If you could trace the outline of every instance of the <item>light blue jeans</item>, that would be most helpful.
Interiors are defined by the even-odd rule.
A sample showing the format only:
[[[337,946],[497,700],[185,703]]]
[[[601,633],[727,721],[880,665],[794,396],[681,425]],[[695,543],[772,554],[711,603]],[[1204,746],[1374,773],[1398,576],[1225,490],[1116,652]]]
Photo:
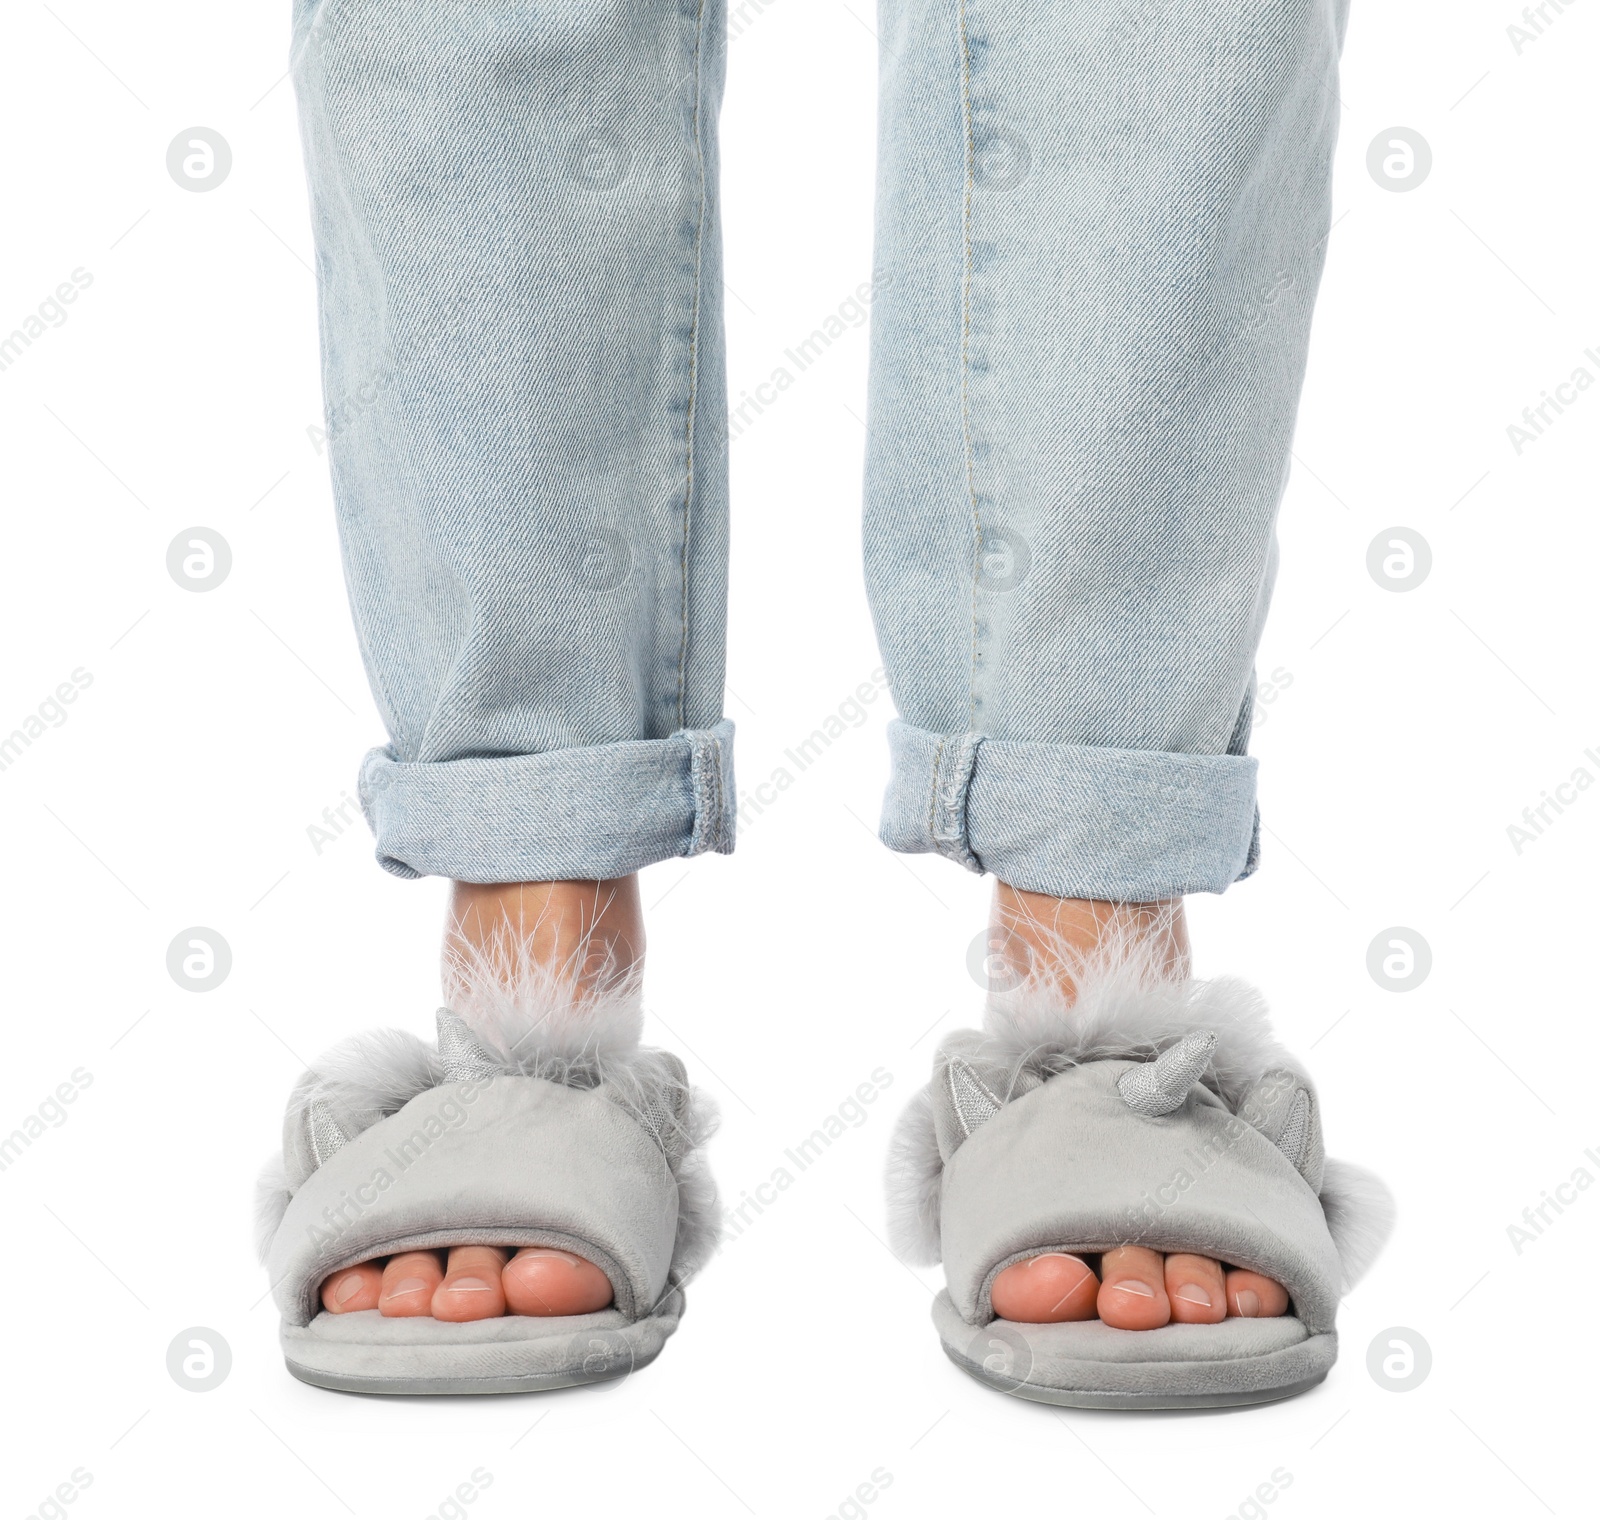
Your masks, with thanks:
[[[1256,863],[1255,761],[1248,757],[1254,657],[1275,573],[1274,533],[1327,233],[1342,0],[883,0],[880,174],[865,522],[866,582],[897,710],[881,836],[895,850],[936,853],[1020,887],[1067,896],[1141,901],[1224,888]],[[733,848],[732,725],[723,718],[727,473],[716,131],[726,36],[722,0],[297,0],[293,60],[313,203],[330,460],[355,623],[390,743],[366,757],[359,790],[386,869],[479,882],[616,877],[665,858]]]

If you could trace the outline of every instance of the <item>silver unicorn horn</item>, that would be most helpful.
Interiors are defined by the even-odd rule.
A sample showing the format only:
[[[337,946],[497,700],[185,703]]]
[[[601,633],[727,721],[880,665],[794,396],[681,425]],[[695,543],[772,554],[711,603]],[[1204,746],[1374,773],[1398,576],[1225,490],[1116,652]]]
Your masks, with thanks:
[[[477,1038],[463,1019],[448,1009],[440,1008],[436,1014],[437,1047],[446,1080],[462,1082],[479,1080],[502,1073],[505,1068]]]
[[[1132,1110],[1152,1117],[1167,1115],[1182,1105],[1190,1089],[1209,1066],[1218,1035],[1211,1031],[1193,1030],[1151,1062],[1133,1067],[1118,1080],[1119,1094]]]

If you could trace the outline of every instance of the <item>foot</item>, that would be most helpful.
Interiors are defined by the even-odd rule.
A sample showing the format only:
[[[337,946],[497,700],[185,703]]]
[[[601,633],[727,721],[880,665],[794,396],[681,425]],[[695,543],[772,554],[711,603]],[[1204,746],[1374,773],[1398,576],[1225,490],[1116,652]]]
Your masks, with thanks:
[[[575,1000],[637,972],[645,948],[637,876],[631,876],[617,880],[495,884],[455,883],[444,951],[446,993],[464,970],[507,974],[528,958],[570,981]],[[486,1243],[452,1247],[449,1252],[417,1251],[361,1263],[331,1275],[321,1286],[322,1307],[334,1315],[373,1309],[388,1317],[430,1317],[452,1323],[506,1315],[561,1316],[595,1312],[612,1303],[613,1288],[601,1268],[574,1253],[543,1247],[509,1249]]]
[[[1183,1253],[1164,1254],[1133,1244],[1104,1253],[1098,1274],[1079,1256],[1049,1252],[1014,1264],[997,1275],[991,1287],[991,1303],[998,1317],[1029,1324],[1098,1319],[1123,1330],[1148,1330],[1172,1323],[1216,1323],[1227,1317],[1276,1317],[1286,1312],[1289,1301],[1284,1287],[1270,1279],[1202,1256]],[[1188,974],[1189,942],[1182,901],[1133,904],[1053,897],[998,883],[989,934],[990,950],[1000,955],[1010,978],[1052,976],[1070,998],[1074,965],[1110,935],[1133,936],[1153,942],[1175,978]]]
[[[1156,1329],[1171,1323],[1213,1324],[1229,1317],[1275,1317],[1286,1313],[1289,1302],[1287,1291],[1274,1280],[1197,1255],[1182,1253],[1163,1254],[1134,1244],[1104,1253],[1098,1278],[1088,1263],[1076,1256],[1050,1252],[1012,1265],[997,1275],[990,1291],[993,1309],[1000,1318],[1024,1323],[1053,1323],[1097,1318],[1126,1331]]]

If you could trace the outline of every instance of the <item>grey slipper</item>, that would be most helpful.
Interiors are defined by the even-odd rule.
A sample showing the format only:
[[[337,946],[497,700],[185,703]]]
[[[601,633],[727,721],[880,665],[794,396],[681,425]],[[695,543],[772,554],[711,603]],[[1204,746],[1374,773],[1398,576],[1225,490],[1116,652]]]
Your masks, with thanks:
[[[1015,1396],[1070,1407],[1140,1409],[1253,1404],[1288,1397],[1320,1383],[1335,1361],[1337,1302],[1379,1253],[1392,1224],[1393,1206],[1384,1184],[1364,1169],[1324,1158],[1319,1100],[1309,1075],[1274,1042],[1259,995],[1240,981],[1168,981],[1142,956],[1122,945],[1084,966],[1070,1007],[1052,981],[1035,980],[990,997],[985,1031],[962,1031],[943,1041],[932,1080],[899,1118],[890,1151],[889,1190],[891,1238],[906,1260],[944,1266],[947,1284],[932,1311],[947,1356],[977,1380]],[[1207,1256],[1272,1277],[1288,1290],[1291,1310],[1283,1316],[1125,1332],[1097,1320],[1032,1325],[997,1319],[989,1302],[992,1281],[1007,1265],[1047,1251],[1089,1255],[1131,1243]]]
[[[257,1241],[282,1318],[281,1345],[291,1374],[331,1390],[401,1394],[496,1393],[551,1389],[621,1377],[653,1360],[684,1312],[683,1287],[715,1249],[720,1212],[702,1148],[716,1122],[708,1099],[690,1087],[678,1057],[638,1045],[641,1016],[636,987],[572,1003],[555,981],[524,968],[515,986],[479,985],[438,1013],[436,1045],[401,1031],[375,1031],[336,1046],[303,1075],[292,1092],[285,1117],[282,1156],[268,1164],[257,1190]],[[456,1324],[424,1318],[386,1318],[376,1310],[331,1315],[320,1307],[320,1284],[331,1274],[362,1261],[406,1251],[470,1243],[553,1246],[583,1255],[607,1273],[614,1302],[598,1314],[549,1318],[513,1316]]]

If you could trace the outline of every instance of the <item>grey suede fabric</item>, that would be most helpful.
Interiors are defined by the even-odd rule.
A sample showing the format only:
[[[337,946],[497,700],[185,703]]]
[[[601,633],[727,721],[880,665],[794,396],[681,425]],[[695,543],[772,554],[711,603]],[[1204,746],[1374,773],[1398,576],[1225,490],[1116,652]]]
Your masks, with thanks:
[[[1256,1320],[1228,1319],[1217,1325],[1171,1325],[1152,1331],[1123,1332],[1098,1321],[1041,1325],[997,1321],[975,1328],[959,1315],[947,1292],[936,1297],[932,1315],[948,1355],[960,1367],[1002,1391],[1047,1402],[1094,1406],[1156,1407],[1251,1402],[1255,1398],[1299,1391],[1325,1376],[1337,1357],[1337,1338],[1332,1332],[1310,1333],[1302,1321],[1291,1317]]]
[[[397,1113],[358,1134],[316,1169],[292,1197],[273,1241],[268,1266],[287,1337],[313,1321],[320,1282],[333,1270],[399,1250],[471,1242],[561,1245],[587,1256],[608,1273],[615,1293],[615,1312],[626,1323],[649,1316],[666,1290],[678,1217],[678,1186],[658,1145],[633,1117],[602,1095],[531,1077],[503,1075],[487,1080],[452,1083],[421,1093]],[[444,1329],[452,1346],[479,1344],[462,1326],[427,1322],[436,1337]],[[405,1344],[405,1338],[383,1330],[374,1345],[376,1356]],[[318,1319],[361,1320],[356,1314]]]
[[[960,1144],[945,1164],[941,1210],[943,1258],[951,1304],[969,1330],[993,1319],[988,1293],[994,1275],[1010,1263],[1043,1250],[1099,1251],[1133,1242],[1164,1251],[1191,1251],[1265,1273],[1285,1285],[1304,1335],[1333,1331],[1341,1268],[1317,1194],[1274,1143],[1199,1085],[1173,1113],[1154,1118],[1132,1111],[1117,1090],[1117,1080],[1136,1063],[1104,1059],[1067,1070],[1008,1103]]]
[[[280,1338],[286,1362],[297,1378],[323,1386],[371,1392],[420,1393],[492,1393],[557,1387],[624,1376],[650,1363],[677,1327],[683,1304],[682,1294],[673,1289],[647,1318],[632,1321],[615,1309],[552,1320],[513,1316],[445,1326],[430,1319],[387,1319],[375,1310],[342,1315],[320,1314],[307,1326],[284,1325]]]

